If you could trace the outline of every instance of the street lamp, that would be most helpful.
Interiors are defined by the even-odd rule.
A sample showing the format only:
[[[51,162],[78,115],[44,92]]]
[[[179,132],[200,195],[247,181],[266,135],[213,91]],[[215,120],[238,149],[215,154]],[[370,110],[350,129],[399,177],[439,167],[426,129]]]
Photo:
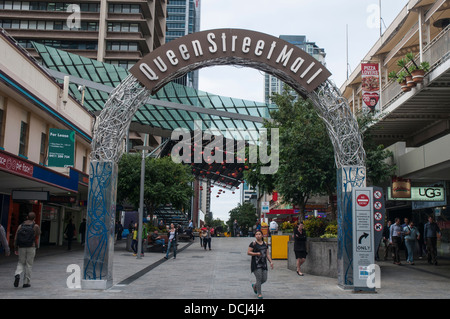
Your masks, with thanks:
[[[143,223],[144,201],[144,191],[145,169],[145,151],[153,150],[153,147],[146,145],[148,137],[146,133],[145,135],[144,142],[144,146],[135,146],[134,149],[137,150],[142,150],[141,168],[140,191],[140,201],[139,212],[138,235],[137,237],[138,241],[138,245],[137,260],[142,258],[141,254],[142,248],[142,237]]]

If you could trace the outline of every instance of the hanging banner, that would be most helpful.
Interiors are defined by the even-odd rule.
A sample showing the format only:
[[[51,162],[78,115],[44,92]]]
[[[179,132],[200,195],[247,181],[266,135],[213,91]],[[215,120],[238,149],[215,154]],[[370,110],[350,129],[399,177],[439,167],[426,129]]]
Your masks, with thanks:
[[[372,112],[381,110],[380,103],[379,104],[380,95],[379,80],[380,82],[379,73],[379,65],[376,63],[362,63],[361,66],[362,90],[362,98],[364,103],[363,107],[366,107]]]

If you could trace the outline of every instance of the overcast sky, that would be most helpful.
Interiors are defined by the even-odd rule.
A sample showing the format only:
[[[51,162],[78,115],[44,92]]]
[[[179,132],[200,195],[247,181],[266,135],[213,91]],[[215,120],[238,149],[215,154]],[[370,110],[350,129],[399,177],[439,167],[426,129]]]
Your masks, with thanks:
[[[349,74],[355,69],[380,36],[380,30],[377,18],[380,6],[378,0],[270,0],[201,0],[201,31],[212,29],[227,28],[235,28],[246,29],[269,34],[276,37],[283,35],[305,35],[308,41],[315,42],[317,46],[324,49],[326,53],[326,67],[332,74],[331,78],[339,88],[347,79],[347,49],[346,30],[348,25],[348,62],[350,69]],[[205,91],[216,94],[261,102],[264,102],[264,76],[262,72],[249,68],[224,66],[204,68],[199,71],[199,89]],[[240,199],[240,191],[232,197],[230,190],[216,198],[218,187],[215,187],[212,195],[211,210],[215,218],[219,218],[225,221],[229,218],[228,212],[237,205]],[[381,0],[381,15],[385,25],[381,24],[383,32],[408,2],[407,0]]]

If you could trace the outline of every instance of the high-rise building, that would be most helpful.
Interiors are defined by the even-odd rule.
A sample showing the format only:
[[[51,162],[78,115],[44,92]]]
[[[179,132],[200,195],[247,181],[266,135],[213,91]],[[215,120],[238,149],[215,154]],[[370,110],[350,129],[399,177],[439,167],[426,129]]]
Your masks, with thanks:
[[[165,43],[167,0],[137,1],[92,0],[86,1],[75,0],[67,1],[40,1],[0,0],[0,27],[4,28],[8,33],[34,56],[37,57],[31,42],[34,41],[93,59],[112,64],[121,66],[128,69],[143,56]]]
[[[200,31],[200,0],[169,0],[167,7],[167,16],[166,39],[167,43],[183,36]],[[193,71],[175,80],[174,82],[197,89],[198,89],[198,71]]]
[[[305,35],[281,35],[279,38],[284,40],[300,48],[312,56],[326,67],[325,58],[326,54],[324,49],[317,46],[315,42],[311,42],[307,40]],[[271,103],[270,96],[274,93],[282,94],[284,85],[282,81],[275,77],[266,73],[265,76],[265,86],[264,97],[266,103]]]

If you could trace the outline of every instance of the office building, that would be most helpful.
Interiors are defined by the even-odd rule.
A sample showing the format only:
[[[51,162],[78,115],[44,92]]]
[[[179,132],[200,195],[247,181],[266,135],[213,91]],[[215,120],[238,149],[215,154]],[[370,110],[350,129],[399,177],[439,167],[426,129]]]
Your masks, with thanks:
[[[34,50],[31,42],[34,41],[103,62],[121,66],[128,69],[143,56],[165,43],[167,0],[137,1],[114,1],[106,0],[58,2],[53,1],[10,1],[0,0],[0,27],[4,28],[10,35],[31,53],[35,57],[39,57]]]
[[[284,40],[300,48],[312,56],[321,63],[326,66],[325,59],[326,54],[324,49],[317,46],[315,42],[311,42],[307,40],[305,35],[281,35],[279,38]],[[284,85],[282,81],[275,77],[266,73],[265,76],[265,82],[264,99],[265,103],[271,103],[270,96],[274,93],[282,94]]]
[[[200,0],[170,0],[167,5],[167,14],[166,43],[189,34],[200,31]],[[180,84],[198,89],[198,71],[193,71],[175,80],[175,82]]]

